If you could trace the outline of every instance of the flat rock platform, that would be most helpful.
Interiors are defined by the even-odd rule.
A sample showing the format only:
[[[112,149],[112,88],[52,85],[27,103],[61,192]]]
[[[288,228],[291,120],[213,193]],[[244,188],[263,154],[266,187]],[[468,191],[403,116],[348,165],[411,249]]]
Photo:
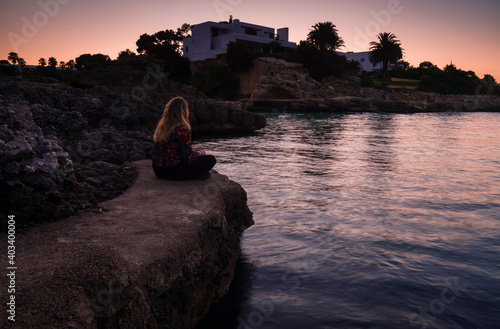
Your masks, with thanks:
[[[16,235],[15,280],[15,294],[7,294],[8,278],[3,274],[0,298],[4,306],[11,296],[15,295],[15,322],[8,320],[9,313],[4,311],[0,321],[1,328],[192,328],[209,309],[212,304],[226,293],[233,276],[235,263],[239,253],[239,235],[253,224],[252,215],[247,206],[246,193],[240,185],[212,170],[212,178],[202,181],[167,181],[156,178],[151,167],[151,159],[129,163],[138,169],[139,175],[134,185],[117,198],[101,203],[99,207],[60,221],[34,227]],[[2,250],[7,250],[7,236],[2,236]]]

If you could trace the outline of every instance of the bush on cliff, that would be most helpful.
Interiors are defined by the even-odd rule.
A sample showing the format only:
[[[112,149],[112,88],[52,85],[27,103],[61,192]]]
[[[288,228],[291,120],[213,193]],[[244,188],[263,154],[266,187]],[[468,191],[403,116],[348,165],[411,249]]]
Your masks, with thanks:
[[[375,83],[372,77],[365,71],[364,70],[361,74],[361,85],[364,87],[375,87]]]
[[[257,53],[254,51],[252,46],[248,43],[244,41],[239,40],[235,42],[229,42],[227,48],[226,57],[226,61],[228,66],[231,71],[246,71],[252,68],[253,59],[257,58]]]
[[[233,100],[237,98],[238,92],[238,85],[239,83],[238,79],[234,77],[227,67],[224,67],[213,64],[208,66],[207,71],[203,73],[199,72],[196,73],[187,79],[186,82],[200,91],[204,93],[210,98],[226,100]]]
[[[297,61],[303,64],[308,71],[311,77],[319,81],[324,78],[330,76],[340,76],[345,74],[349,71],[359,71],[360,69],[359,63],[354,61],[350,61],[344,56],[339,55],[332,51],[323,51],[319,50],[312,44],[302,40],[297,48],[296,55]]]
[[[480,84],[476,89],[476,94],[481,93],[479,94],[494,95],[500,96],[500,86],[492,76],[488,74],[486,74],[483,79],[480,80]]]
[[[419,87],[420,91],[432,92],[442,94],[496,95],[500,95],[500,87],[492,76],[487,73],[482,80],[472,71],[465,71],[457,68],[453,65],[448,65],[442,70],[430,62],[426,61],[421,63],[418,67],[409,67],[405,69],[399,69],[392,71],[391,76],[397,78],[421,80]]]
[[[446,66],[444,71],[436,71],[431,75],[423,79],[420,85],[420,90],[425,91],[443,94],[468,94],[472,95],[476,93],[476,90],[480,83],[480,80],[474,72],[461,70],[452,65]]]

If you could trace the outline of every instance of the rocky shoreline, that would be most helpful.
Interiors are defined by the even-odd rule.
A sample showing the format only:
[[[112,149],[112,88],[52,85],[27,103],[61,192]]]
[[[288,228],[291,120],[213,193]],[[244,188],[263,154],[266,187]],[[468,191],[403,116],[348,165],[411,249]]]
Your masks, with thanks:
[[[500,112],[500,99],[487,96],[468,96],[443,97],[438,100],[428,101],[426,97],[421,100],[412,100],[408,101],[398,100],[388,100],[347,96],[343,96],[334,98],[284,99],[246,99],[241,101],[243,108],[249,111],[270,112],[278,112],[282,113],[291,112],[335,112],[339,113],[352,112],[374,112],[397,113],[449,112]]]
[[[265,116],[254,112],[378,112],[401,113],[440,112],[500,111],[500,98],[491,96],[478,96],[441,95],[413,91],[395,90],[388,92],[389,100],[382,99],[380,90],[365,87],[361,98],[359,77],[326,78],[321,83],[309,77],[306,70],[299,64],[272,58],[258,58],[249,72],[238,74],[246,93],[252,91],[250,97],[237,101],[218,101],[210,99],[196,89],[168,79],[158,64],[150,59],[143,64],[142,69],[123,69],[119,67],[75,73],[59,80],[45,77],[17,78],[0,75],[0,186],[0,197],[5,201],[0,208],[0,219],[10,214],[20,215],[25,225],[63,218],[83,209],[94,208],[97,203],[116,197],[129,187],[137,173],[124,162],[150,158],[152,146],[152,133],[166,101],[172,97],[182,95],[191,105],[191,120],[194,136],[206,133],[247,133],[263,128],[266,123]]]
[[[252,214],[248,208],[246,194],[240,185],[215,172],[210,179],[203,181],[173,182],[157,179],[152,171],[150,159],[127,164],[138,170],[138,178],[135,184],[119,197],[99,204],[100,212],[93,213],[87,212],[52,223],[30,228],[16,235],[16,262],[15,323],[2,316],[0,320],[0,328],[191,328],[208,312],[211,305],[226,293],[234,274],[234,267],[239,254],[239,235],[253,224]],[[3,250],[7,250],[7,238],[0,243]],[[7,300],[6,288],[1,294],[3,302]]]
[[[390,89],[385,92],[374,88],[361,88],[361,79],[355,76],[343,77],[329,77],[319,82],[311,78],[300,64],[287,62],[277,58],[264,58],[255,59],[253,68],[248,72],[240,75],[240,79],[248,80],[251,85],[245,85],[246,91],[252,90],[249,98],[241,100],[242,108],[251,111],[286,112],[377,112],[404,113],[433,112],[473,112],[477,111],[494,112],[500,111],[500,97],[484,95],[441,95],[433,93],[410,91],[402,89]],[[381,98],[383,93],[388,94],[388,99]]]
[[[0,210],[0,218],[5,219],[11,214],[19,216],[19,225],[24,226],[61,219],[82,210],[95,208],[98,203],[118,196],[131,186],[138,173],[125,162],[151,158],[152,134],[166,102],[172,96],[183,95],[190,103],[193,134],[212,133],[252,132],[265,126],[265,116],[242,110],[241,104],[212,100],[190,87],[172,81],[153,70],[145,71],[129,72],[120,80],[118,75],[105,85],[107,76],[112,75],[114,71],[93,72],[101,82],[79,88],[52,78],[29,79],[0,76],[0,196],[3,201]]]
[[[98,82],[80,81],[65,82],[50,78],[13,78],[0,75],[0,222],[4,223],[0,232],[7,232],[7,216],[14,216],[16,235],[16,323],[8,323],[7,317],[2,317],[0,325],[15,328],[119,328],[192,328],[208,310],[212,304],[226,293],[233,276],[235,263],[239,254],[239,234],[253,224],[252,215],[246,204],[246,193],[238,184],[215,172],[208,181],[170,182],[157,179],[151,169],[152,134],[166,102],[172,97],[180,95],[188,100],[194,136],[206,133],[249,133],[266,126],[265,116],[243,110],[240,103],[212,100],[190,87],[168,80],[159,70],[127,71],[125,75],[108,70],[91,72]],[[7,237],[0,244],[7,251]],[[104,81],[115,73],[109,82]]]

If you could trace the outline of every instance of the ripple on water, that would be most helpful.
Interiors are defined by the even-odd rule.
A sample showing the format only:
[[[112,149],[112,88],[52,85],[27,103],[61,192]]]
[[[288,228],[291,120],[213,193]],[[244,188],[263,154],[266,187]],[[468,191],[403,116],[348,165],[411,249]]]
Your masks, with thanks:
[[[242,184],[248,194],[249,206],[254,213],[255,225],[243,234],[241,243],[243,264],[230,291],[238,291],[222,301],[225,316],[219,315],[219,328],[466,328],[496,328],[500,306],[500,157],[499,113],[460,113],[456,114],[359,114],[347,115],[325,114],[270,114],[266,128],[254,135],[232,139],[204,139],[197,143],[218,158],[217,170]]]

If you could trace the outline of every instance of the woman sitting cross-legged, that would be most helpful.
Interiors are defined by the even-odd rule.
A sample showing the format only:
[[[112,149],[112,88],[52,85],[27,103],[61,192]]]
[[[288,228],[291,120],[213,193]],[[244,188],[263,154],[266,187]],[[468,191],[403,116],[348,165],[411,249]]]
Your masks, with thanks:
[[[188,104],[184,98],[180,97],[175,97],[168,102],[157,126],[154,136],[154,143],[152,159],[154,172],[157,177],[170,180],[206,179],[210,177],[210,170],[216,165],[216,158],[211,155],[206,155],[205,151],[201,150],[193,150],[191,144],[191,127],[189,123],[189,111]]]

